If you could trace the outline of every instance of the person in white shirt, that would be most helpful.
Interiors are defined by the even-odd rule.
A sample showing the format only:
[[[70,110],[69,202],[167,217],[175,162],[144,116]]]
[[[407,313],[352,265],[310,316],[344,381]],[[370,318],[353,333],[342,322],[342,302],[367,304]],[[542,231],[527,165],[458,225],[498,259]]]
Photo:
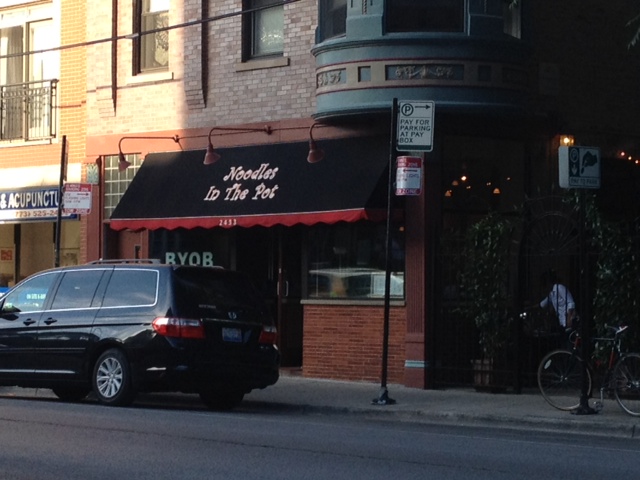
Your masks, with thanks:
[[[549,293],[539,304],[541,308],[548,308],[550,305],[554,310],[557,316],[560,325],[565,329],[573,327],[574,319],[576,316],[576,306],[572,294],[566,286],[562,284],[553,270],[544,273],[542,279],[542,283]]]

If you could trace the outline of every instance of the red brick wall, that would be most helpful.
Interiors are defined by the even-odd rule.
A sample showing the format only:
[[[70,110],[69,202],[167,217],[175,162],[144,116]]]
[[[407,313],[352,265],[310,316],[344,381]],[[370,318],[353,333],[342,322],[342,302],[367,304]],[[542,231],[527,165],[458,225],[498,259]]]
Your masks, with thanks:
[[[380,381],[382,364],[383,323],[384,311],[383,306],[333,305],[305,305],[304,312],[303,357],[303,376],[308,377],[319,377],[346,380],[369,381]],[[405,308],[392,307],[390,311],[390,323],[387,379],[389,383],[402,383],[404,372],[406,327]]]

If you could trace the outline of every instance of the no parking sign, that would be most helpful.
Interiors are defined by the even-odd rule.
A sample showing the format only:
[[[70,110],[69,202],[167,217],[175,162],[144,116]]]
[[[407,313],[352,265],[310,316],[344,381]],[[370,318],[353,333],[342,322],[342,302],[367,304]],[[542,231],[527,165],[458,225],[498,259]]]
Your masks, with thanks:
[[[414,157],[402,156],[397,158],[396,183],[396,195],[401,196],[420,195],[422,188],[422,159],[419,157]]]

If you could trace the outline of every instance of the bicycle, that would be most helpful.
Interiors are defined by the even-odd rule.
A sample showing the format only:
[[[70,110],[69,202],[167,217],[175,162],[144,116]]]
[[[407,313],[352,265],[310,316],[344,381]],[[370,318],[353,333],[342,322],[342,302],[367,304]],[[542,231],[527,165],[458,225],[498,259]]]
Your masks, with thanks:
[[[538,385],[544,399],[552,406],[560,410],[570,411],[578,409],[583,387],[583,370],[586,369],[587,390],[590,399],[592,392],[592,382],[596,365],[592,362],[585,362],[580,356],[580,337],[577,331],[573,331],[569,338],[572,345],[571,349],[557,349],[544,356],[539,365],[537,375]],[[629,326],[607,327],[607,331],[612,332],[612,336],[592,340],[610,344],[605,372],[600,387],[600,400],[593,403],[595,411],[600,411],[603,407],[605,393],[614,395],[620,407],[627,413],[634,416],[640,416],[640,353],[626,353],[621,350],[621,337]]]

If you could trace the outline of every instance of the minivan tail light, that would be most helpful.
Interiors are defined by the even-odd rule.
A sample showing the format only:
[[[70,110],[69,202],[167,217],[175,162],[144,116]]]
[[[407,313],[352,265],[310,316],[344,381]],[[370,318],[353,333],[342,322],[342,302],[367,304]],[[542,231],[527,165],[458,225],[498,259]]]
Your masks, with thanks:
[[[201,321],[197,319],[192,319],[169,317],[158,317],[152,321],[153,328],[159,335],[178,338],[203,339],[205,338],[205,332],[204,327]]]
[[[259,344],[271,344],[275,345],[277,340],[277,328],[274,326],[270,326],[264,325],[260,334],[259,339]]]

